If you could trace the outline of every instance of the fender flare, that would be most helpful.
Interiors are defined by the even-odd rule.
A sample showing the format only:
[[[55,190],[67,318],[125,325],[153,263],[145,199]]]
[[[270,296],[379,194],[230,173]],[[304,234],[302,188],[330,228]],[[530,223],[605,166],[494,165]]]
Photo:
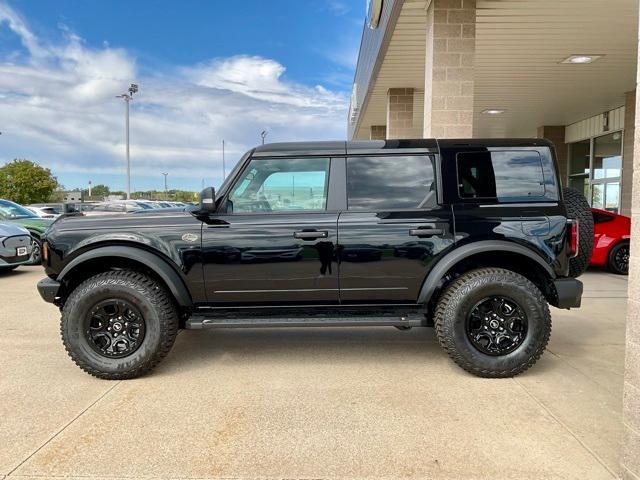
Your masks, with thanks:
[[[193,306],[193,302],[186,286],[179,274],[168,262],[158,255],[133,246],[121,246],[106,246],[93,249],[81,254],[69,262],[63,269],[57,277],[57,281],[63,280],[66,275],[86,261],[103,257],[118,257],[133,260],[143,264],[160,277],[170,290],[176,301],[181,306],[185,306],[189,307]]]
[[[534,261],[545,270],[552,279],[556,277],[555,273],[551,267],[538,255],[531,250],[521,245],[507,241],[495,240],[484,240],[462,246],[453,250],[440,259],[427,275],[420,292],[418,299],[418,304],[423,304],[429,301],[437,288],[440,281],[449,270],[459,262],[464,259],[476,254],[488,251],[509,252],[522,255]]]

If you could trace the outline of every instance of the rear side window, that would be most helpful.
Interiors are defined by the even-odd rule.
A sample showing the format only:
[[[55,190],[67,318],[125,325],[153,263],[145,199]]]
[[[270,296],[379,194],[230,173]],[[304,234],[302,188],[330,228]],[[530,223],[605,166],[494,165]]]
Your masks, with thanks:
[[[544,196],[545,192],[541,157],[537,151],[487,151],[483,152],[462,152],[457,154],[458,190],[461,199],[497,199],[503,201],[523,201]]]
[[[369,210],[374,211],[400,209],[433,208],[436,203],[436,194],[433,158],[425,155],[415,155],[417,156],[353,157],[347,159],[347,193],[349,210]]]
[[[600,212],[592,212],[595,224],[599,224],[608,222],[613,220],[615,218],[611,216],[599,213]]]

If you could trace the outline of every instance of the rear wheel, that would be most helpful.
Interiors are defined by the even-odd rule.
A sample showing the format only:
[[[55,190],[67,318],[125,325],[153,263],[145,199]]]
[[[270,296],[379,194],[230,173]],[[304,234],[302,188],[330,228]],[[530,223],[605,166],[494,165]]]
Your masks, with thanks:
[[[577,219],[579,223],[579,242],[578,253],[575,257],[570,259],[569,277],[578,277],[585,271],[589,264],[593,246],[594,234],[594,227],[593,216],[591,208],[586,199],[581,193],[574,189],[570,188],[563,188],[563,195],[568,217],[571,219]]]
[[[66,350],[75,363],[86,372],[97,377],[107,379],[124,379],[138,377],[155,367],[169,352],[176,337],[179,323],[177,311],[170,296],[161,285],[154,280],[140,273],[132,271],[109,271],[92,277],[81,284],[69,295],[62,312],[61,334]]]
[[[436,335],[441,346],[458,365],[469,372],[482,377],[512,377],[528,369],[540,358],[549,340],[551,329],[551,320],[548,305],[538,288],[526,278],[514,272],[498,268],[484,268],[465,273],[456,279],[447,289],[440,299],[435,312]]]
[[[630,246],[629,242],[624,241],[614,246],[609,253],[608,258],[607,267],[611,272],[622,275],[628,275],[629,264]]]

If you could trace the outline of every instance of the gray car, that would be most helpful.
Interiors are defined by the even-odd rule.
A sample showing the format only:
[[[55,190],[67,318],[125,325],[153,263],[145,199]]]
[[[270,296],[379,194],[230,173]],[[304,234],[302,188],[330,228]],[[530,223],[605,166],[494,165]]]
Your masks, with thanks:
[[[18,225],[11,223],[0,223],[0,272],[12,270],[20,265],[29,263],[32,259],[33,247],[33,243],[32,238],[26,229]]]

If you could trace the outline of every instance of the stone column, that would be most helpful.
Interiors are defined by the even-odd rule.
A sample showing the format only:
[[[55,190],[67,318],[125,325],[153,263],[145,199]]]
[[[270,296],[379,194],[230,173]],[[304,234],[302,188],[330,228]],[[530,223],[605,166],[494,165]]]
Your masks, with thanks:
[[[424,138],[470,138],[473,134],[474,72],[476,11],[475,0],[432,0],[427,13],[424,119]]]
[[[397,139],[420,138],[420,133],[414,126],[413,118],[414,112],[414,92],[413,88],[390,88],[387,94],[387,116],[386,135],[388,139]]]
[[[370,140],[385,140],[387,131],[386,129],[386,125],[373,125],[371,126],[370,127]]]
[[[640,479],[640,175],[633,175],[631,207],[632,219],[631,250],[628,295],[628,310],[626,326],[626,352],[623,399],[623,443],[621,459],[622,479],[635,480]],[[640,96],[636,96],[634,109],[635,113],[633,138],[634,142],[633,151],[640,151]],[[637,158],[633,158],[633,169],[640,168],[640,154]],[[640,69],[638,69],[636,85],[640,84]],[[625,124],[626,135],[630,126]]]
[[[620,213],[627,216],[631,215],[632,191],[633,182],[634,148],[635,114],[636,92],[632,91],[625,93],[625,111],[623,141],[623,155],[621,184]]]
[[[563,186],[567,186],[568,151],[568,147],[565,141],[565,126],[543,126],[538,127],[537,134],[538,138],[543,138],[549,140],[554,143],[558,162],[559,171],[561,182]]]

